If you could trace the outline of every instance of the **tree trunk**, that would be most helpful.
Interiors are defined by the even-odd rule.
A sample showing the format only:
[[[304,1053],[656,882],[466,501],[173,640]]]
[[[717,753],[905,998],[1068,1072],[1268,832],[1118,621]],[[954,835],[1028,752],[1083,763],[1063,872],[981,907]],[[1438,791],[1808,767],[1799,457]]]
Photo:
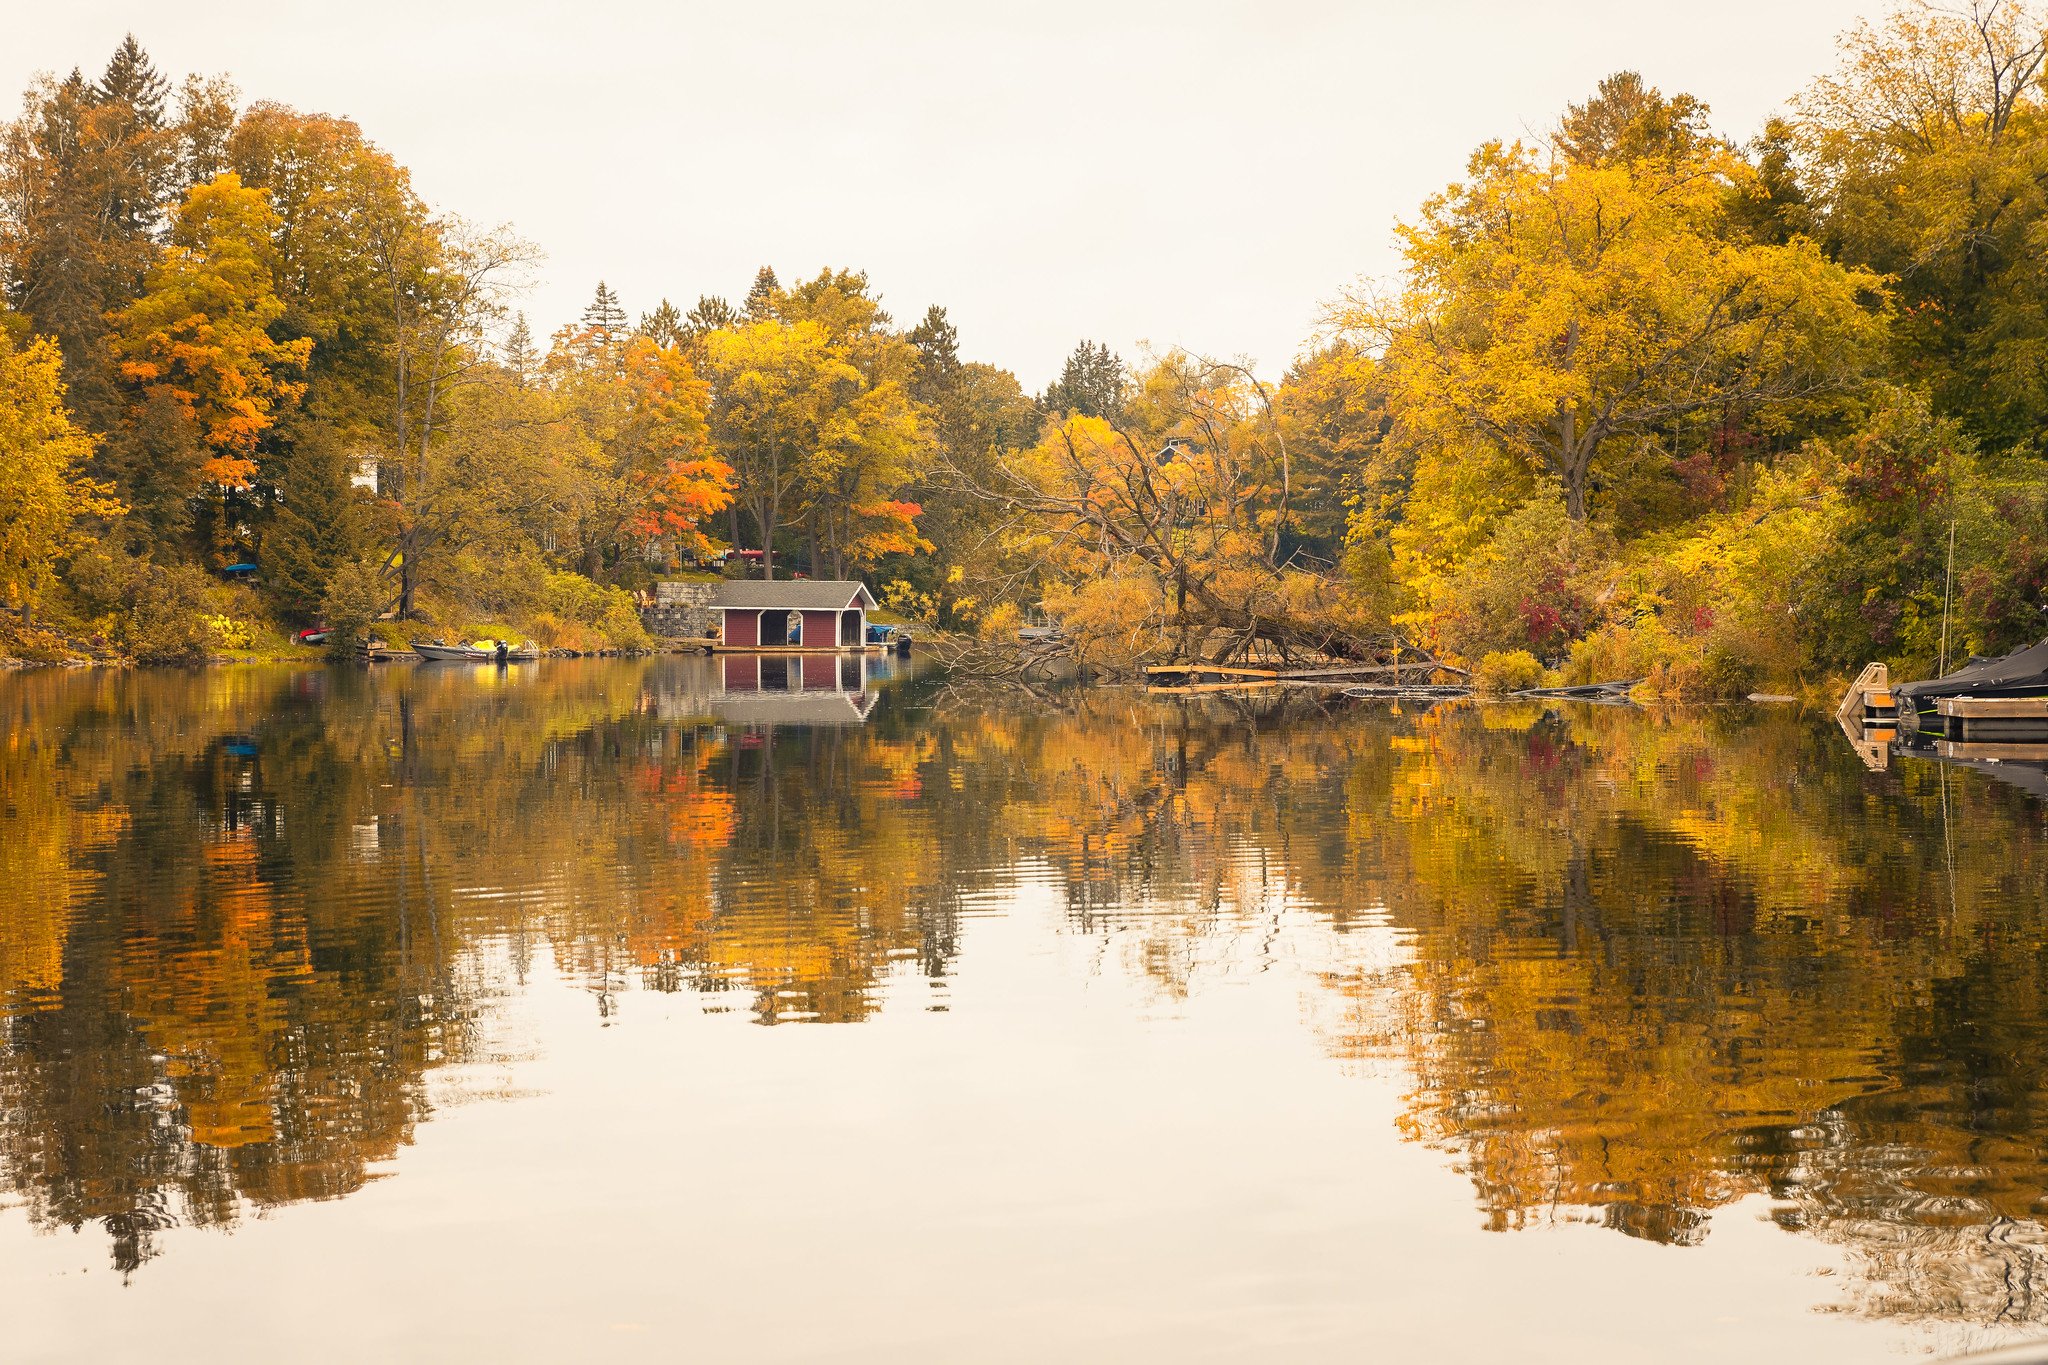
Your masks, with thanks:
[[[812,578],[817,579],[823,577],[823,557],[819,530],[813,516],[808,535],[808,569]]]
[[[401,620],[409,619],[413,610],[416,581],[416,556],[413,551],[412,537],[408,535],[401,540],[400,564],[400,592],[396,616]]]
[[[778,510],[773,499],[756,502],[755,515],[762,542],[761,577],[765,580],[772,580],[774,576],[774,545]]]
[[[1585,486],[1591,455],[1590,444],[1579,434],[1575,411],[1561,406],[1558,416],[1558,470],[1565,485],[1568,516],[1574,522],[1584,522],[1586,518]],[[1576,324],[1572,336],[1576,337]]]

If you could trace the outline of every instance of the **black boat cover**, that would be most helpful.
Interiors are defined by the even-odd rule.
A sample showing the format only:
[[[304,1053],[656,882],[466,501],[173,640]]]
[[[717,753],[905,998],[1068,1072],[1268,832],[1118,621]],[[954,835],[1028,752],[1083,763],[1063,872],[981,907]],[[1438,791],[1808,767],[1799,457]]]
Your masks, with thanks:
[[[2048,638],[2038,643],[2000,658],[1976,661],[1944,677],[1905,684],[1894,689],[1895,695],[1918,703],[1962,695],[1991,697],[2048,694]]]

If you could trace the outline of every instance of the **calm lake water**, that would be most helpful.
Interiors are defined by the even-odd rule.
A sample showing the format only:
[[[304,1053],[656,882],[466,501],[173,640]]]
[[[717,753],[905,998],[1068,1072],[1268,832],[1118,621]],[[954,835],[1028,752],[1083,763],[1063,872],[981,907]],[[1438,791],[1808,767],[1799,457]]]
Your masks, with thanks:
[[[775,696],[737,662],[669,659],[514,666],[20,674],[0,684],[0,1359],[292,1359],[1890,1361],[2048,1333],[2048,847],[2041,800],[1997,773],[1901,757],[1872,772],[1833,727],[1763,707],[1672,714],[1567,704],[1407,709],[1306,696],[1183,703],[1106,689],[1054,700],[964,694],[869,663]]]

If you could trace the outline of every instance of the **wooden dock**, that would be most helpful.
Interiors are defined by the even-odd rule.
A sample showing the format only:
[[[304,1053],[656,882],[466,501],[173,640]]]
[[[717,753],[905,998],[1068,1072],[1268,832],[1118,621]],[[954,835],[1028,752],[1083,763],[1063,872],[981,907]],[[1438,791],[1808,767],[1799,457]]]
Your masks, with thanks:
[[[1959,741],[2048,741],[2048,697],[2008,697],[1986,698],[1964,696],[1938,699],[1935,704],[1934,726],[1927,725],[1928,717],[1921,717],[1923,728],[1933,730],[1945,739]]]

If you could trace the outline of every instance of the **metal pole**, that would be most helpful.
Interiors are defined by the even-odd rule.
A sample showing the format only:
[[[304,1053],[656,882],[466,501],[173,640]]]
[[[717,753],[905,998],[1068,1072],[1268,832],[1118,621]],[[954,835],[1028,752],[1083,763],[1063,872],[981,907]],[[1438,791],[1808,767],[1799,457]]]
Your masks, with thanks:
[[[1941,641],[1939,674],[1945,675],[1948,671],[1948,636],[1956,526],[1956,520],[1952,515],[1944,590],[1944,608]]]

